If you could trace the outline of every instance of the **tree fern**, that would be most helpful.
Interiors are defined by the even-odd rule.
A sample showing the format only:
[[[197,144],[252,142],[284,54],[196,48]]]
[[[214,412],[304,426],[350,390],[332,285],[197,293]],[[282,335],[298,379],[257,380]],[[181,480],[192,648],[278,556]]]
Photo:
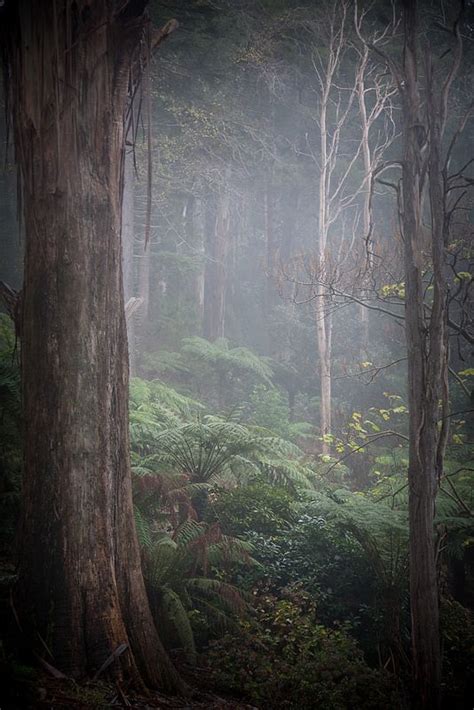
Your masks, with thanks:
[[[211,576],[212,568],[239,561],[249,565],[254,563],[250,555],[251,549],[249,544],[223,536],[217,524],[207,524],[188,519],[178,526],[171,538],[164,530],[154,534],[151,547],[147,547],[145,562],[145,576],[149,586],[155,612],[159,616],[160,627],[164,627],[170,644],[179,642],[179,646],[185,650],[189,661],[193,661],[195,657],[195,644],[190,612],[197,608],[209,619],[221,626],[225,626],[232,622],[232,616],[243,613],[247,606],[243,593],[234,586]]]
[[[378,503],[361,494],[354,494],[346,490],[339,490],[330,495],[313,492],[306,493],[313,502],[314,509],[350,532],[365,551],[375,573],[386,588],[396,586],[405,579],[408,561],[408,518],[406,509],[397,510],[391,507],[386,500]]]
[[[192,357],[220,370],[231,372],[233,371],[249,373],[270,384],[272,379],[273,373],[267,358],[260,357],[249,349],[244,347],[230,348],[228,342],[225,338],[218,338],[213,343],[197,336],[183,339],[182,352],[192,356]]]
[[[185,651],[188,661],[193,664],[196,662],[196,649],[194,635],[188,612],[182,599],[178,593],[168,586],[164,586],[160,589],[159,600],[157,607],[157,613],[165,627],[171,627],[172,631],[176,637],[181,648]],[[168,636],[172,635],[168,630]]]
[[[142,513],[139,508],[135,504],[134,508],[135,522],[137,533],[138,539],[141,546],[147,549],[150,549],[152,545],[152,536],[150,523]]]
[[[264,473],[271,479],[291,485],[309,486],[309,477],[312,472],[303,462],[303,452],[293,444],[277,437],[268,435],[267,431],[208,415],[193,422],[189,422],[161,431],[155,439],[157,461],[188,472],[192,482],[217,482],[243,476],[247,469],[250,476],[257,471]]]

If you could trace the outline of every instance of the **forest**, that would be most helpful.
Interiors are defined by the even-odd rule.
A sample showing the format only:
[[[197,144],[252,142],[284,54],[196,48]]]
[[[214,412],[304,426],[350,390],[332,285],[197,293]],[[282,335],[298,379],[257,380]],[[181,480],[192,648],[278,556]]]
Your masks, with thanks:
[[[3,82],[0,99],[0,709],[181,708],[252,710],[471,710],[474,704],[474,331],[473,320],[474,122],[474,3],[470,0],[3,0],[0,4],[0,41]]]

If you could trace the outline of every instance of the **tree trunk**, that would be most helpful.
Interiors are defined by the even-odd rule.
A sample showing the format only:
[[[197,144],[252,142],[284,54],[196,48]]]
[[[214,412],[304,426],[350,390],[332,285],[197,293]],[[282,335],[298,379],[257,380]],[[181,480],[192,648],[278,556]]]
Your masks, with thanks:
[[[134,275],[134,175],[133,152],[129,150],[125,152],[124,165],[124,182],[122,212],[122,236],[123,270],[124,293],[125,303],[134,297],[135,280]],[[126,321],[127,329],[128,353],[130,374],[135,375],[135,318],[132,314]]]
[[[151,244],[145,245],[144,241],[140,241],[137,246],[139,254],[138,257],[138,295],[141,300],[141,304],[136,313],[134,323],[136,352],[140,353],[146,352],[150,304],[150,282],[151,260]]]
[[[331,332],[331,316],[325,313],[325,294],[322,289],[316,301],[315,310],[319,363],[320,385],[320,429],[322,440],[322,453],[328,455],[331,449],[330,442],[328,438],[331,433],[331,417],[332,411],[331,392],[332,388],[331,365],[331,345],[332,341]]]
[[[357,79],[357,89],[362,135],[361,142],[365,181],[365,191],[363,197],[363,234],[366,241],[366,254],[367,268],[372,266],[372,259],[370,245],[371,241],[371,196],[373,169],[369,132],[370,126],[369,119],[367,114],[365,76],[368,57],[368,49],[366,47],[361,61]],[[360,358],[366,360],[369,343],[369,324],[370,310],[361,303],[358,308],[360,320]],[[369,294],[362,292],[363,297]]]
[[[270,173],[265,183],[263,204],[264,212],[265,256],[266,281],[265,296],[266,311],[268,312],[271,308],[274,297],[275,290],[273,282],[275,265],[276,247],[274,217],[274,203],[272,185],[272,177]]]
[[[328,216],[330,175],[328,157],[328,140],[327,115],[331,78],[329,72],[322,96],[319,116],[320,124],[320,149],[321,153],[319,175],[319,200],[317,246],[317,270],[319,281],[315,302],[315,313],[319,362],[320,388],[320,431],[322,439],[322,454],[329,455],[331,448],[328,438],[331,433],[331,387],[332,383],[331,374],[331,324],[326,312],[326,307],[328,296],[325,287],[321,284],[325,282],[327,267],[329,224]]]
[[[25,449],[22,526],[19,577],[15,600],[23,627],[35,641],[42,639],[54,655],[53,663],[69,675],[78,676],[96,671],[121,643],[130,647],[113,665],[114,672],[156,686],[178,687],[177,677],[162,649],[150,612],[141,569],[132,505],[128,429],[128,365],[121,262],[121,209],[124,151],[124,121],[130,63],[146,25],[145,2],[129,2],[120,13],[112,2],[24,2],[9,6],[8,26],[11,103],[14,119],[16,153],[22,177],[26,241],[22,355]]]
[[[438,424],[447,403],[446,369],[447,365],[446,330],[446,311],[447,289],[444,271],[444,240],[443,197],[439,153],[441,141],[440,126],[440,108],[434,100],[434,87],[427,84],[429,135],[428,176],[431,207],[431,248],[434,294],[430,318],[425,317],[422,250],[423,242],[421,219],[423,186],[422,167],[424,158],[419,138],[419,127],[423,125],[420,92],[417,73],[417,22],[416,3],[406,2],[404,6],[405,18],[405,39],[403,107],[404,124],[403,197],[403,232],[405,255],[407,360],[408,365],[409,445],[410,591],[415,690],[417,705],[421,708],[436,708],[440,707],[441,665],[437,577],[435,555],[434,523],[435,503],[439,477],[442,473],[445,431]]]
[[[199,259],[196,271],[194,289],[198,327],[198,331],[201,335],[203,326],[204,314],[205,273],[205,230],[204,207],[201,199],[196,199],[194,203],[193,215],[194,225],[194,229],[197,236],[196,243],[196,248],[198,253]]]
[[[205,272],[204,311],[204,337],[213,342],[217,338],[224,337],[225,327],[226,283],[226,265],[229,236],[230,216],[230,202],[229,195],[226,190],[223,194],[219,195],[215,215],[214,228],[208,229],[207,242],[207,256]]]

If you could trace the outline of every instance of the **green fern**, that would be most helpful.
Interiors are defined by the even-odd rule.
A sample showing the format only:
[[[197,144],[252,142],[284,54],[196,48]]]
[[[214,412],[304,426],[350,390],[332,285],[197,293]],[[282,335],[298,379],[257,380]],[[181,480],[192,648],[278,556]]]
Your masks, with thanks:
[[[305,493],[312,501],[316,513],[323,515],[351,533],[365,551],[375,574],[386,589],[397,587],[405,580],[408,563],[408,515],[405,507],[399,509],[392,507],[387,498],[380,502],[375,502],[363,494],[355,494],[343,489],[328,495],[315,492]]]
[[[141,546],[147,549],[150,549],[152,545],[152,540],[151,527],[149,522],[142,513],[139,508],[135,504],[134,509],[135,522],[137,534],[138,539]]]
[[[177,643],[185,652],[189,661],[194,662],[196,653],[191,611],[199,610],[209,622],[223,628],[233,623],[234,617],[245,612],[248,606],[243,593],[234,586],[212,576],[212,569],[238,562],[243,562],[248,565],[257,564],[251,557],[251,546],[247,543],[223,536],[218,525],[202,523],[189,519],[179,525],[171,538],[165,531],[156,532],[151,548],[147,548],[145,574],[159,623],[169,644]]]
[[[272,385],[273,372],[267,358],[260,357],[249,349],[244,347],[230,348],[228,342],[225,338],[219,338],[212,342],[196,336],[183,339],[182,351],[196,359],[208,364],[219,370],[226,371],[238,371],[254,375]]]
[[[155,437],[156,461],[188,473],[192,482],[215,483],[233,480],[242,480],[246,472],[250,478],[257,472],[264,473],[270,480],[292,486],[309,486],[309,477],[313,472],[304,464],[302,451],[292,443],[274,436],[268,435],[268,431],[208,415],[193,422],[188,422],[162,431]]]
[[[193,665],[196,661],[196,648],[194,634],[190,620],[189,614],[179,594],[168,586],[163,586],[160,591],[157,609],[160,620],[175,634],[181,648],[185,651],[188,661]],[[168,628],[168,636],[172,635]]]

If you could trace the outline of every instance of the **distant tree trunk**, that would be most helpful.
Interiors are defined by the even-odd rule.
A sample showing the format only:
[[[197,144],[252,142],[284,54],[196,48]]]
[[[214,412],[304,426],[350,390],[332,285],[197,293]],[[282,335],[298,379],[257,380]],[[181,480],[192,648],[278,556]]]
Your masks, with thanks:
[[[326,301],[324,292],[321,290],[316,301],[315,310],[319,364],[320,386],[320,429],[322,440],[322,454],[329,454],[331,448],[330,443],[327,437],[331,434],[332,420],[332,384],[331,361],[332,339],[332,318],[325,313],[325,305]]]
[[[267,309],[271,306],[274,293],[274,286],[272,282],[273,271],[275,266],[276,246],[274,216],[274,198],[272,188],[271,176],[269,176],[266,181],[264,193],[264,218],[265,248],[266,252],[265,257],[265,265],[267,274],[266,289],[266,295]]]
[[[332,387],[331,368],[331,351],[332,335],[331,320],[327,317],[326,308],[328,298],[325,287],[318,284],[315,302],[315,313],[318,353],[319,359],[320,393],[320,432],[322,439],[322,453],[326,455],[330,452],[330,444],[327,437],[331,434],[331,391]],[[320,133],[319,203],[316,260],[320,283],[324,283],[327,269],[329,224],[330,174],[329,168],[327,115],[332,76],[328,70],[322,92],[319,115]]]
[[[281,257],[284,261],[288,261],[294,253],[294,247],[295,237],[299,232],[300,227],[298,218],[300,211],[300,191],[299,186],[290,185],[281,198],[281,202],[283,211],[282,218],[282,236],[280,250]]]
[[[196,246],[199,257],[199,261],[196,272],[196,276],[194,288],[198,326],[198,332],[202,334],[204,315],[205,270],[205,218],[203,201],[197,198],[194,203],[193,215],[194,229],[196,237]]]
[[[224,336],[225,330],[226,283],[226,266],[229,237],[230,219],[230,196],[226,189],[218,198],[213,227],[208,226],[205,277],[204,302],[204,337],[211,341]]]
[[[263,203],[264,213],[265,258],[265,271],[263,312],[266,329],[267,352],[271,351],[274,332],[271,315],[275,297],[275,285],[274,281],[276,260],[276,248],[275,231],[274,208],[274,196],[272,188],[272,175],[271,171],[265,182]]]
[[[150,303],[150,281],[151,259],[151,244],[145,245],[143,240],[138,245],[138,254],[137,258],[138,262],[137,268],[138,274],[138,296],[142,301],[140,307],[136,312],[134,325],[136,345],[138,352],[143,352],[146,348]]]
[[[145,2],[27,1],[6,4],[7,44],[16,151],[23,187],[26,243],[22,351],[22,369],[25,430],[25,457],[19,578],[15,598],[22,625],[34,642],[43,641],[53,653],[53,664],[74,677],[96,671],[119,645],[130,647],[114,663],[112,671],[136,681],[176,688],[179,683],[162,647],[151,616],[143,580],[133,512],[128,431],[128,369],[121,261],[121,206],[124,152],[124,120],[131,60],[137,60],[148,19],[144,14]]]
[[[359,70],[357,78],[357,91],[362,132],[362,153],[364,172],[366,179],[365,190],[363,198],[363,218],[362,222],[364,239],[367,240],[366,249],[366,260],[370,261],[372,257],[370,251],[371,233],[371,196],[373,168],[369,133],[370,127],[369,118],[367,114],[366,97],[365,75],[368,57],[368,48],[364,48],[364,53],[359,66]],[[361,326],[360,331],[360,354],[361,358],[365,358],[369,343],[369,322],[370,312],[363,303],[359,307],[359,313]],[[366,266],[371,267],[371,262]]]

